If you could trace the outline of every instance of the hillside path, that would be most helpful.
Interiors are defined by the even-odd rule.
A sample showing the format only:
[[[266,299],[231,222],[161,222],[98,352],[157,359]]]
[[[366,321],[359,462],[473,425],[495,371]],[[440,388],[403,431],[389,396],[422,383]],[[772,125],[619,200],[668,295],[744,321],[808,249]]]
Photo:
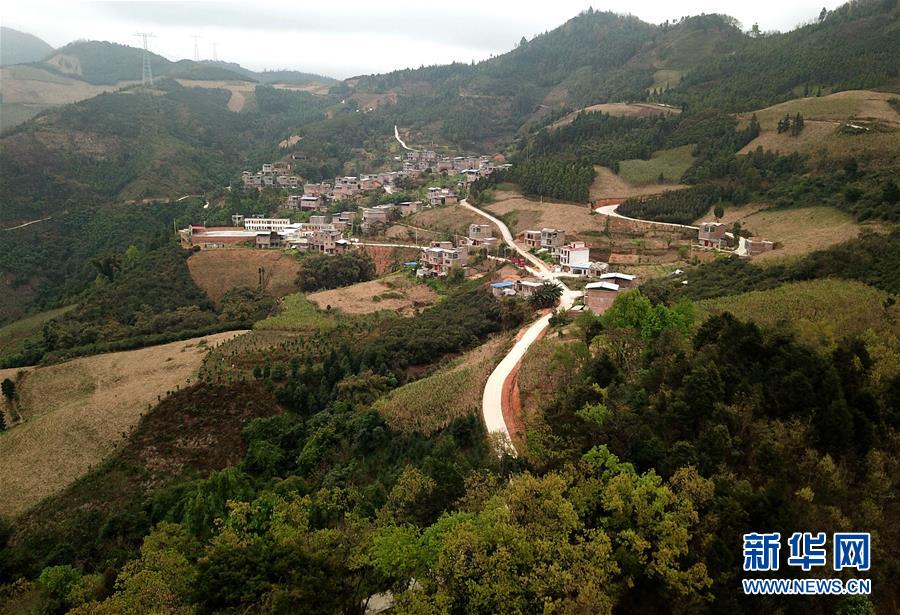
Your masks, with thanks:
[[[20,229],[25,227],[51,219],[53,217],[46,217],[41,219],[29,221],[19,225],[11,227],[4,228],[3,230],[9,231],[14,230]]]
[[[700,230],[696,226],[671,223],[660,222],[628,217],[617,213],[618,204],[598,207],[594,211],[599,214],[633,221],[641,222],[653,225],[669,228],[679,228],[695,230]]]
[[[524,357],[530,347],[548,328],[552,313],[548,313],[525,328],[514,345],[489,376],[484,389],[482,404],[482,411],[486,428],[489,433],[499,433],[504,435],[507,455],[517,456],[517,452],[512,442],[510,432],[503,415],[503,391],[505,383]],[[498,227],[506,244],[534,266],[527,269],[543,280],[556,282],[564,289],[560,301],[560,308],[569,309],[582,292],[570,290],[547,265],[546,263],[517,244],[507,226],[499,219],[469,204],[465,199],[459,203],[464,207],[489,220]]]
[[[404,149],[411,151],[416,151],[412,148],[408,147],[404,141],[400,138],[399,131],[396,124],[394,127],[394,134],[395,138]]]

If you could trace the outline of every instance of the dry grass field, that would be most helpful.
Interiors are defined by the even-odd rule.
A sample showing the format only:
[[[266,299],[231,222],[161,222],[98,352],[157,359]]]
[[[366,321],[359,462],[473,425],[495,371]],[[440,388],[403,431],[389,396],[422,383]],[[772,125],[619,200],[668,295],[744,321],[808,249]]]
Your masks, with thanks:
[[[247,248],[236,248],[202,251],[192,254],[187,261],[191,275],[195,282],[213,302],[218,302],[227,291],[240,286],[259,288],[259,268],[264,270],[266,292],[278,298],[297,291],[296,280],[299,270],[299,263],[291,256],[275,250],[270,251]]]
[[[387,310],[404,315],[411,315],[434,303],[437,298],[436,293],[428,286],[414,282],[402,273],[388,276],[384,278],[356,284],[345,287],[313,293],[306,297],[321,309],[333,308],[348,314],[362,314],[383,310]]]
[[[402,431],[429,434],[446,427],[454,420],[480,411],[484,385],[493,369],[502,358],[511,340],[506,336],[499,336],[470,351],[430,376],[414,381],[395,390],[378,400],[374,407],[386,420],[392,428]]]
[[[770,209],[758,203],[739,207],[726,207],[724,216],[721,221],[728,225],[738,222],[753,234],[782,244],[778,249],[754,257],[754,261],[799,256],[857,237],[862,227],[849,214],[830,207],[813,207],[790,209]],[[697,221],[712,220],[712,211]]]
[[[136,82],[132,81],[108,85],[93,85],[80,80],[58,75],[34,66],[18,65],[0,68],[0,92],[4,104],[13,103],[54,105],[69,104],[92,97],[104,92],[116,90]]]
[[[685,188],[686,186],[682,184],[671,182],[660,184],[635,185],[630,183],[607,167],[595,166],[597,174],[590,190],[590,200],[605,198],[626,198],[660,193],[664,191]]]
[[[20,514],[47,496],[58,493],[112,453],[151,405],[156,405],[159,395],[186,385],[192,380],[209,348],[244,332],[233,331],[144,349],[86,357],[51,366],[25,369],[19,380],[18,410],[24,420],[0,435],[0,515],[13,516]],[[20,370],[0,370],[0,378],[15,376]]]

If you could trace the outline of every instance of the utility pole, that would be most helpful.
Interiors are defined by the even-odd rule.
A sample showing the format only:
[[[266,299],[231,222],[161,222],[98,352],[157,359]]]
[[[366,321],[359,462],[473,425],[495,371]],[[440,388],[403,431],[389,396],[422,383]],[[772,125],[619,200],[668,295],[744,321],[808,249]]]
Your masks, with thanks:
[[[200,58],[199,53],[199,47],[198,42],[201,37],[198,35],[192,35],[191,37],[194,41],[194,61],[198,62]]]
[[[142,39],[143,47],[142,83],[142,85],[151,85],[153,80],[152,70],[148,46],[148,39],[155,36],[151,33],[147,33],[142,32],[134,34]]]

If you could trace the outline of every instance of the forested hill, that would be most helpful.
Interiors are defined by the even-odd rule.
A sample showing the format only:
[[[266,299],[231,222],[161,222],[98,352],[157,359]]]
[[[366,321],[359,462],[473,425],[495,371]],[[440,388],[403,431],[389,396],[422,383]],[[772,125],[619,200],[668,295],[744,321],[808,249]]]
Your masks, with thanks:
[[[53,49],[49,44],[36,36],[7,27],[0,26],[0,65],[6,65],[39,61],[47,57],[52,53]]]
[[[524,37],[515,50],[479,63],[427,67],[347,80],[343,94],[364,103],[373,99],[397,101],[381,107],[408,127],[462,145],[488,144],[507,139],[524,125],[549,121],[569,110],[604,102],[653,100],[699,108],[717,108],[727,111],[747,111],[811,93],[897,85],[900,62],[900,11],[895,0],[865,0],[852,2],[822,16],[810,15],[810,24],[786,33],[744,33],[732,17],[707,14],[653,26],[634,17],[588,10],[553,30],[526,41]],[[420,104],[404,102],[404,98],[416,99]]]

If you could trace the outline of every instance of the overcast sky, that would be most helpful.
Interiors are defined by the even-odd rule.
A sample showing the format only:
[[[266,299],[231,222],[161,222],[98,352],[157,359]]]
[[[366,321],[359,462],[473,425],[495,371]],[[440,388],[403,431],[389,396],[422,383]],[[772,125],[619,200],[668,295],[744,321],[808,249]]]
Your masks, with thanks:
[[[3,25],[35,34],[56,48],[77,39],[105,40],[139,46],[135,32],[154,32],[150,49],[173,60],[194,57],[194,35],[199,35],[199,59],[212,59],[215,45],[218,59],[236,62],[254,70],[286,68],[314,72],[341,78],[408,67],[484,59],[510,50],[524,35],[528,38],[557,26],[592,5],[594,9],[633,14],[653,24],[687,15],[718,12],[733,15],[747,30],[756,21],[763,30],[788,30],[817,16],[823,5],[832,10],[842,2],[827,0],[758,0],[754,2],[727,0],[686,0],[675,2],[660,0],[549,0],[527,2],[520,0],[417,0],[361,0],[206,2],[47,2],[18,0],[4,3],[0,17]]]

